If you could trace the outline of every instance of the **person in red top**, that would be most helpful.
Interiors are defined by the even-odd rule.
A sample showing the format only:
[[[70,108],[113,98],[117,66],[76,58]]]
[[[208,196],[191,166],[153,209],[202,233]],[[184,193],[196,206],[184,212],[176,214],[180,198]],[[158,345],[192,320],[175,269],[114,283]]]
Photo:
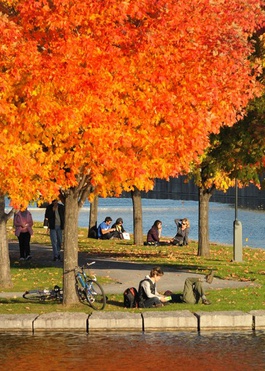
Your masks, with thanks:
[[[156,220],[153,225],[152,228],[148,231],[147,238],[147,244],[157,245],[159,244],[161,232],[160,231],[162,227],[162,223],[160,220]]]
[[[15,234],[18,238],[20,251],[20,260],[27,260],[31,259],[30,250],[30,242],[31,236],[33,233],[33,221],[31,213],[26,208],[24,209],[22,208],[15,214],[14,219]]]
[[[161,240],[162,228],[162,223],[160,220],[156,220],[153,225],[151,229],[148,231],[147,236],[147,245],[156,245],[154,246],[163,245],[168,245],[170,241],[168,240]]]

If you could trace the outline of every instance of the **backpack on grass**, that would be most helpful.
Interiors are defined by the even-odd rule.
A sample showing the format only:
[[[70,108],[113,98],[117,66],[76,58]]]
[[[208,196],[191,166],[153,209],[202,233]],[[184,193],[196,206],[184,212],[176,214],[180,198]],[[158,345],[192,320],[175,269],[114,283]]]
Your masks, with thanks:
[[[138,292],[136,288],[132,287],[126,289],[123,294],[124,298],[124,307],[129,308],[137,308],[139,307],[139,303]]]

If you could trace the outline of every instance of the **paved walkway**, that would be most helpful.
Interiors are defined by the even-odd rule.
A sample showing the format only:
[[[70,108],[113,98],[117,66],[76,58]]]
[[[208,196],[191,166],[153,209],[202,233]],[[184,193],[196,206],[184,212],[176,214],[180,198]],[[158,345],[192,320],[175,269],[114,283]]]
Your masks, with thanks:
[[[150,271],[153,266],[139,263],[120,261],[109,258],[103,258],[96,256],[92,256],[86,253],[79,253],[79,264],[82,265],[86,263],[94,261],[96,262],[91,270],[93,272],[97,275],[110,278],[114,282],[109,284],[105,284],[104,287],[106,294],[117,294],[122,293],[127,288],[133,286],[137,288],[139,281],[145,277]],[[160,291],[170,290],[174,292],[182,292],[185,280],[188,277],[202,277],[202,275],[187,271],[188,270],[180,270],[173,267],[163,267],[164,275],[160,281],[157,289]],[[37,261],[43,264],[53,266],[63,266],[63,262],[52,262],[52,248],[46,246],[31,244],[32,262]],[[212,285],[204,284],[207,285],[207,290],[223,288],[239,288],[254,285],[254,282],[243,282],[228,280],[222,280],[217,277],[213,280]],[[11,261],[18,260],[19,254],[19,250],[18,243],[13,242],[9,244],[10,256]],[[23,295],[21,293],[0,293],[0,297],[11,297]],[[19,264],[27,265],[29,262],[20,262]]]

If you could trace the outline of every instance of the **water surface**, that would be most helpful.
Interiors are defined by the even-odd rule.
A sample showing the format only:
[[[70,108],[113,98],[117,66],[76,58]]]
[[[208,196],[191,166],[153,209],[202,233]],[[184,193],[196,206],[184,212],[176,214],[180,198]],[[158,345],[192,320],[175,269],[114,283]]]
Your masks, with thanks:
[[[211,371],[245,371],[249,370],[260,371],[265,369],[265,332],[255,333],[250,332],[226,333],[203,333],[205,334],[171,332],[167,333],[159,332],[152,333],[113,333],[77,334],[70,333],[64,334],[40,334],[30,335],[4,334],[0,335],[0,370],[14,370],[18,371],[27,370],[49,371],[88,370],[110,371],[119,370],[152,370]]]
[[[156,219],[163,221],[163,236],[172,237],[176,234],[176,227],[174,221],[175,218],[181,218],[185,217],[189,218],[191,226],[190,237],[193,240],[198,240],[198,201],[187,201],[163,199],[142,199],[143,211],[143,233],[146,234]],[[209,238],[211,242],[226,244],[233,244],[233,223],[235,219],[235,210],[233,205],[210,202],[209,213]],[[239,209],[237,215],[238,220],[242,223],[242,230],[243,246],[256,247],[265,248],[265,211],[244,209]],[[133,230],[133,213],[132,200],[129,198],[100,198],[98,212],[98,224],[104,220],[106,216],[111,216],[114,222],[119,217],[123,217],[125,229],[132,234]],[[87,227],[89,219],[89,203],[86,203],[80,212],[79,219],[79,227]],[[43,221],[45,209],[39,209],[35,208],[30,208],[33,215],[33,219],[37,221]]]

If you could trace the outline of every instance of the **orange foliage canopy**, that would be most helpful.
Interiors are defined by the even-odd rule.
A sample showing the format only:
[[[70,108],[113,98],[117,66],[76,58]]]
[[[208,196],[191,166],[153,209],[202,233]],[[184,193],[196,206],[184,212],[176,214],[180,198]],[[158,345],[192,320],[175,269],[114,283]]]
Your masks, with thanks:
[[[152,187],[152,178],[174,176],[189,169],[189,165],[207,146],[209,132],[217,132],[222,124],[232,125],[243,111],[249,100],[261,92],[256,77],[259,72],[259,63],[252,64],[248,58],[253,49],[248,37],[264,23],[261,0],[110,0],[106,1],[90,0],[10,0],[1,2],[0,27],[0,132],[2,177],[0,187],[3,192],[9,194],[15,203],[35,197],[40,193],[46,198],[51,197],[60,189],[75,187],[85,178],[83,186],[89,183],[104,195],[112,188],[118,193],[123,189],[129,190],[133,186],[146,190]]]

